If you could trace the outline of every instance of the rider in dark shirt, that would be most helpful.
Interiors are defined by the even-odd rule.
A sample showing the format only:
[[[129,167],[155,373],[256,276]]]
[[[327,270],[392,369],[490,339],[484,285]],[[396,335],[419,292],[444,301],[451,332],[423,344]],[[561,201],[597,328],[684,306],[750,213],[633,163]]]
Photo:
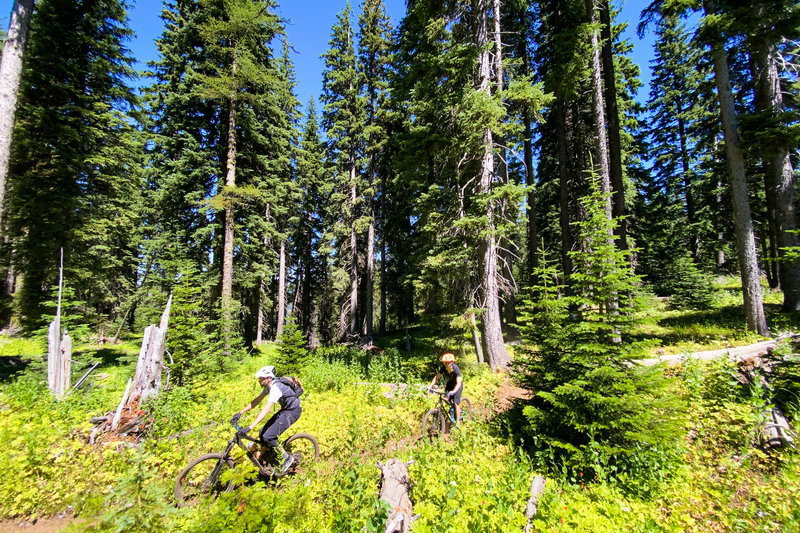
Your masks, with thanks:
[[[456,421],[461,420],[461,399],[463,388],[463,383],[461,370],[454,362],[454,355],[451,353],[446,353],[442,355],[441,360],[443,364],[433,379],[429,387],[429,391],[434,387],[438,379],[443,376],[446,378],[445,393],[444,400],[454,403],[456,417]]]

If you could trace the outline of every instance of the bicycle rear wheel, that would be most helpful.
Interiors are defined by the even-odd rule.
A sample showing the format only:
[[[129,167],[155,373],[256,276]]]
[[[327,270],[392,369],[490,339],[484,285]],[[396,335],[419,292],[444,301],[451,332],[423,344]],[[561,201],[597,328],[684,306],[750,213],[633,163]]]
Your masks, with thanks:
[[[422,438],[432,441],[442,436],[445,429],[445,421],[444,417],[438,408],[435,408],[430,410],[424,415],[422,423]]]
[[[178,476],[175,485],[175,497],[179,505],[186,503],[192,503],[208,495],[229,492],[233,489],[233,482],[221,480],[224,471],[234,468],[233,460],[224,458],[224,454],[218,453],[213,453],[201,456],[191,462]]]
[[[307,466],[319,458],[319,446],[317,440],[312,435],[304,433],[296,433],[284,441],[283,446],[288,453],[294,456],[297,462],[289,471],[296,471],[304,466]]]
[[[466,398],[462,398],[461,403],[461,417],[462,421],[467,421],[471,420],[473,416],[472,407],[470,400]]]

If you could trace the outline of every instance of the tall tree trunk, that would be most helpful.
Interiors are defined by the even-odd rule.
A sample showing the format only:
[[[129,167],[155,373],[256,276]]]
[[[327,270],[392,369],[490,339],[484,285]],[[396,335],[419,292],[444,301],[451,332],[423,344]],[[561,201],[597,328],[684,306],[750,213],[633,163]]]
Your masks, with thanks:
[[[15,0],[12,10],[9,26],[0,61],[0,220],[2,220],[6,184],[8,173],[14,118],[18,97],[19,87],[27,38],[35,0]]]
[[[608,156],[610,183],[613,191],[612,214],[619,224],[616,230],[616,237],[617,247],[621,250],[628,250],[627,235],[627,223],[623,217],[626,213],[625,204],[625,193],[623,181],[621,135],[617,96],[615,72],[612,47],[613,43],[611,28],[610,5],[608,0],[600,0],[600,6],[601,36],[603,41],[601,49],[602,61],[602,75],[605,94],[605,108],[607,121],[608,141]]]
[[[304,258],[303,293],[303,297],[301,301],[302,317],[303,331],[305,337],[310,344],[313,336],[313,325],[312,318],[313,302],[312,287],[313,257],[312,248],[313,246],[311,237],[309,238]],[[310,212],[307,214],[309,221],[310,226],[312,222],[312,216]]]
[[[382,227],[380,261],[381,276],[380,281],[380,311],[379,334],[382,337],[386,335],[387,307],[386,278],[387,269],[386,268],[386,253],[387,249],[386,240],[386,218],[385,197],[387,193],[386,184],[385,171],[381,177],[380,215],[382,222]]]
[[[603,96],[600,60],[600,46],[597,31],[591,31],[591,89],[592,111],[595,122],[594,126],[595,140],[595,165],[600,178],[601,191],[605,194],[610,195],[611,191],[611,186],[608,151],[607,145],[606,120],[603,102]],[[594,5],[594,0],[586,0],[587,12],[592,24],[596,24],[596,15]],[[607,217],[611,219],[613,214],[610,196],[605,209]]]
[[[257,311],[257,318],[256,333],[255,346],[262,345],[263,341],[264,319],[263,301],[266,289],[266,285],[264,279],[262,278],[259,283],[259,289]]]
[[[372,339],[373,334],[373,327],[374,315],[373,308],[375,267],[374,254],[375,229],[374,218],[374,206],[370,205],[370,220],[367,233],[367,253],[365,269],[366,269],[366,286],[364,290],[365,306],[364,328],[363,332],[366,338]],[[369,203],[373,203],[372,198]]]
[[[720,107],[720,111],[728,163],[739,264],[741,272],[744,306],[747,328],[763,336],[769,336],[763,304],[753,226],[747,188],[744,157],[742,153],[726,55],[720,37],[715,35],[710,39],[711,52]],[[715,14],[714,1],[704,0],[703,5],[707,16]]]
[[[353,157],[351,161],[350,172],[350,250],[350,280],[351,284],[349,308],[349,333],[352,335],[358,335],[358,262],[357,243],[356,214],[357,191],[355,162]]]
[[[513,269],[514,258],[511,250],[512,242],[504,246],[504,239],[500,236],[498,243],[502,256],[502,263],[505,267],[501,276],[503,283],[501,287],[501,293],[504,298],[503,313],[506,324],[516,324],[516,286],[514,282]],[[501,25],[501,0],[493,0],[493,15],[494,29],[493,33],[494,49],[494,68],[495,90],[497,95],[501,95],[504,88],[504,74]],[[498,148],[497,174],[503,184],[508,184],[510,180],[507,158],[507,151],[505,147],[505,140],[498,135],[495,140]],[[508,220],[508,200],[502,199],[500,205],[500,215],[503,220]]]
[[[233,302],[232,293],[234,230],[234,208],[230,197],[231,191],[236,185],[236,101],[231,97],[228,121],[228,139],[226,184],[225,203],[224,238],[222,274],[221,300],[223,347],[223,356],[229,356],[231,352],[233,321]],[[234,58],[233,69],[235,76],[236,62]]]
[[[570,217],[571,209],[570,195],[572,188],[572,170],[571,159],[568,152],[567,125],[568,117],[565,98],[559,95],[556,99],[554,110],[556,124],[558,143],[559,173],[559,222],[561,233],[561,259],[562,269],[567,277],[572,273],[573,267],[570,252],[574,245],[574,241]]]
[[[505,368],[510,364],[510,358],[504,344],[499,299],[498,245],[495,234],[496,229],[494,204],[490,201],[486,205],[487,230],[481,246],[481,252],[485,313],[483,322],[484,328],[484,340],[489,363],[492,369]],[[489,95],[491,94],[490,55],[487,48],[488,40],[488,0],[479,0],[476,3],[477,25],[476,43],[479,51],[478,64],[479,76],[479,90]],[[479,185],[479,195],[487,197],[491,194],[494,170],[493,135],[492,128],[485,128],[483,135],[483,154],[481,162]]]
[[[282,238],[280,242],[279,261],[278,284],[277,307],[277,315],[276,340],[280,338],[283,333],[283,328],[285,320],[286,302],[286,263],[285,238]]]
[[[793,169],[788,149],[779,142],[765,140],[762,147],[762,153],[766,168],[765,177],[768,185],[766,191],[768,201],[774,208],[775,235],[777,233],[778,258],[784,255],[780,248],[800,246],[800,241],[794,232],[797,228],[795,211]],[[757,111],[769,113],[770,117],[776,117],[784,111],[784,107],[776,59],[775,45],[762,35],[755,40],[753,54],[755,66],[755,99]],[[784,295],[783,310],[788,312],[800,310],[800,264],[779,260],[778,265],[780,282]],[[757,6],[757,16],[767,9],[763,2]]]
[[[263,344],[265,320],[264,303],[266,292],[266,280],[262,277],[259,283],[259,290],[257,310],[257,314],[256,337],[255,344],[258,345]],[[269,252],[270,248],[270,237],[265,233],[263,240],[263,248],[265,256]],[[270,220],[270,205],[268,202],[265,207],[265,224],[268,225]]]
[[[690,251],[693,261],[700,262],[699,251],[699,239],[696,229],[696,215],[694,199],[694,193],[692,185],[688,150],[687,135],[685,129],[685,122],[682,116],[683,110],[680,102],[676,102],[677,116],[681,166],[682,164],[683,188],[687,216],[687,220],[690,230],[689,236],[690,242]]]

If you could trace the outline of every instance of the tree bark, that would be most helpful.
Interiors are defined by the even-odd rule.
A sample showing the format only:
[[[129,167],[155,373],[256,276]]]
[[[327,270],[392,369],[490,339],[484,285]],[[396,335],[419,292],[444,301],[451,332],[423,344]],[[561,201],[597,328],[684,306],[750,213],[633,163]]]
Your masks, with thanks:
[[[592,109],[595,122],[594,126],[595,140],[595,155],[597,159],[594,163],[600,178],[601,192],[609,196],[606,206],[606,215],[610,220],[613,216],[611,195],[611,185],[607,144],[606,121],[603,99],[600,59],[600,46],[597,31],[591,31],[591,83]],[[589,18],[592,24],[596,24],[596,15],[594,5],[594,0],[587,0],[586,4]]]
[[[236,187],[236,113],[237,107],[235,98],[230,98],[230,104],[228,120],[228,143],[227,156],[226,191],[224,195],[225,205],[224,234],[221,298],[221,302],[223,346],[223,356],[231,356],[231,350],[233,323],[233,301],[232,294],[234,231],[234,206],[230,197],[231,190]],[[236,77],[236,58],[234,57],[232,65],[232,77]]]
[[[574,245],[574,241],[570,217],[571,210],[570,193],[572,188],[570,156],[568,152],[567,123],[568,118],[565,99],[563,96],[557,95],[554,110],[558,140],[559,176],[559,224],[561,231],[561,258],[562,270],[568,279],[573,270],[572,260],[569,253]]]
[[[384,171],[381,176],[380,214],[383,226],[381,237],[380,268],[381,275],[380,280],[380,309],[379,336],[386,336],[387,310],[387,303],[386,280],[387,271],[386,266],[387,247],[386,240],[386,216],[385,197],[387,192],[385,173]]]
[[[797,229],[794,199],[794,179],[792,165],[788,149],[781,143],[771,139],[763,141],[762,153],[765,164],[766,193],[768,202],[774,209],[774,233],[777,237],[778,259],[784,255],[780,248],[800,246],[800,240],[793,231]],[[776,60],[776,52],[774,44],[763,35],[755,40],[752,54],[755,65],[755,100],[757,111],[767,113],[774,118],[784,111],[784,106]],[[778,264],[780,284],[784,295],[783,310],[787,312],[800,310],[800,264],[779,260]],[[757,8],[757,16],[767,8],[761,2]]]
[[[510,364],[510,357],[505,347],[502,331],[502,323],[500,314],[499,295],[498,246],[496,237],[495,208],[490,200],[486,205],[487,230],[481,246],[481,256],[485,313],[483,318],[484,332],[484,340],[489,363],[492,369],[505,368]],[[479,77],[479,90],[489,95],[491,94],[490,56],[487,48],[488,40],[488,22],[487,17],[488,0],[478,0],[476,8],[477,22],[476,42],[479,52],[478,63]],[[494,173],[493,133],[491,128],[485,128],[483,135],[483,152],[479,180],[479,195],[487,197],[491,194]]]
[[[365,271],[364,306],[365,313],[364,320],[363,334],[371,341],[373,334],[373,328],[374,314],[373,309],[374,287],[375,270],[374,251],[375,234],[374,199],[370,194],[370,217],[367,234],[367,254],[365,267]]]
[[[24,56],[34,4],[34,0],[15,0],[12,10],[9,27],[0,59],[0,220],[2,220],[5,192],[9,166],[11,142]]]
[[[286,304],[286,260],[285,239],[282,238],[280,243],[279,260],[278,285],[277,306],[277,315],[276,340],[280,339],[280,338],[283,333],[283,328],[285,320]]]
[[[356,219],[357,186],[356,183],[356,171],[354,155],[351,160],[350,173],[350,203],[349,207],[350,211],[350,280],[351,284],[350,291],[349,320],[349,333],[352,335],[358,335],[358,265],[357,240]]]
[[[170,295],[158,326],[151,324],[145,330],[134,377],[131,386],[130,395],[126,403],[133,408],[137,407],[143,400],[152,395],[158,394],[161,386],[161,374],[164,367],[163,360],[165,349],[166,335],[170,314],[172,295]]]
[[[601,0],[599,11],[600,15],[602,44],[601,50],[602,60],[602,75],[605,98],[605,108],[607,121],[608,141],[608,154],[610,185],[613,191],[612,204],[612,215],[618,222],[616,233],[617,247],[621,250],[628,250],[627,235],[627,224],[624,217],[626,213],[625,202],[625,193],[623,177],[619,112],[617,104],[617,96],[615,72],[612,47],[613,43],[611,28],[610,5],[608,0]]]
[[[763,336],[769,336],[763,303],[754,233],[746,181],[745,166],[738,129],[726,55],[720,37],[713,36],[710,43],[721,115],[732,197],[734,221],[736,232],[737,250],[742,281],[743,299],[747,328]],[[704,10],[707,16],[715,13],[713,0],[703,0]]]
[[[413,514],[413,505],[409,496],[409,491],[412,485],[407,468],[408,463],[404,463],[398,459],[392,458],[384,464],[378,462],[377,466],[381,471],[381,480],[379,494],[379,500],[386,502],[390,511],[384,529],[385,533],[408,533],[415,518]]]

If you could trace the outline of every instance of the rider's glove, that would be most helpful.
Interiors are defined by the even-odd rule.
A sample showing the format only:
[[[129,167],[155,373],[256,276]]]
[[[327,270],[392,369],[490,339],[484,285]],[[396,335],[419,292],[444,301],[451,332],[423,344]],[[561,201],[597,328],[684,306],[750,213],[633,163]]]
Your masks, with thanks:
[[[237,424],[242,415],[240,414],[242,413],[237,413],[232,417],[231,422],[233,424]]]
[[[429,393],[433,393],[434,389],[432,386],[430,386],[427,388],[427,392]]]
[[[444,398],[446,401],[450,401],[454,396],[454,394],[452,391],[448,391],[450,392],[445,393]]]
[[[242,436],[246,435],[251,429],[250,427],[242,427],[244,428],[240,428],[237,432],[237,435],[241,437]]]

